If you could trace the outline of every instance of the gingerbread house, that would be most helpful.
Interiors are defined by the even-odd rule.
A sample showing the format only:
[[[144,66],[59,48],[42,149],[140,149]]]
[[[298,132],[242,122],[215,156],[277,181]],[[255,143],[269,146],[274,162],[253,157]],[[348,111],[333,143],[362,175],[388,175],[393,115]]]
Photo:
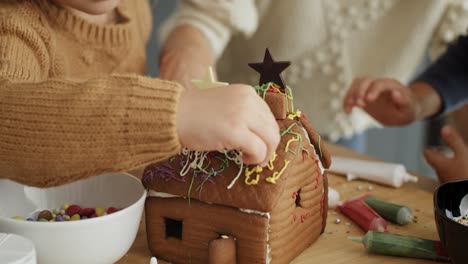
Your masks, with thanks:
[[[198,152],[185,149],[178,155],[166,161],[148,166],[145,170],[142,180],[149,193],[145,206],[147,238],[150,252],[159,258],[175,263],[288,263],[314,242],[325,229],[327,210],[327,182],[324,169],[330,166],[330,156],[323,142],[305,116],[294,109],[291,89],[283,84],[280,75],[280,63],[274,62],[267,50],[264,63],[250,65],[261,73],[261,85],[255,87],[259,95],[266,101],[277,120],[281,131],[281,142],[265,168],[243,164],[239,151],[211,152]]]

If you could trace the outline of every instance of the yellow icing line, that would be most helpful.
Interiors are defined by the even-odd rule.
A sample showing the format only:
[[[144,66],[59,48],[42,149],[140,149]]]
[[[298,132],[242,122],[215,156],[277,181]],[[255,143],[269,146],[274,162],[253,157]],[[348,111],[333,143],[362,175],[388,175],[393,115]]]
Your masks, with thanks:
[[[301,116],[302,112],[299,110],[298,110],[294,113],[292,113],[287,116],[288,119],[293,120],[294,120],[295,117],[299,117],[298,118]]]
[[[267,178],[266,179],[267,182],[271,183],[276,184],[276,180],[277,180],[281,177],[288,165],[290,161],[289,160],[285,160],[284,159],[285,163],[282,169],[278,172],[274,172],[273,175]]]
[[[259,166],[256,166],[250,170],[247,167],[245,170],[245,184],[250,185],[257,185],[259,181],[259,174],[257,174],[255,179],[250,179],[250,177],[254,172],[257,173],[261,173],[263,170],[263,168]]]
[[[274,169],[274,165],[273,163],[275,160],[277,156],[277,154],[278,153],[274,152],[270,160],[267,165],[267,167],[269,170],[273,170]]]
[[[290,143],[299,141],[299,137],[297,135],[296,138],[293,137],[289,139],[287,143],[285,148],[285,152],[288,152],[290,144]]]

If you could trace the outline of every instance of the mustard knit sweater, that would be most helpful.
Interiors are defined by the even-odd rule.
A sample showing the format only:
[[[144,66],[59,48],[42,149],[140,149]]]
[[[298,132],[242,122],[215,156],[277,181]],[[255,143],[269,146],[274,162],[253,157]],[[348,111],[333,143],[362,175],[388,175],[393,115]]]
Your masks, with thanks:
[[[145,46],[151,32],[151,14],[146,0],[123,0],[118,9],[121,23],[113,25],[92,24],[66,10],[44,0],[1,0],[0,5],[0,177],[7,178],[30,185],[42,187],[58,185],[106,172],[131,170],[168,157],[178,152],[180,147],[175,125],[176,109],[181,87],[174,83],[140,76],[145,72]]]

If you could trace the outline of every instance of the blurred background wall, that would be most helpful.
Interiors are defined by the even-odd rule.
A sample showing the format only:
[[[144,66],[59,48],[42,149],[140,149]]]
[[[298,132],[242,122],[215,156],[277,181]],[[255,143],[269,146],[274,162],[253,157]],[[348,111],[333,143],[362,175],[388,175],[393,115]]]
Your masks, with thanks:
[[[389,162],[395,162],[404,164],[409,170],[435,178],[433,170],[426,164],[422,155],[422,151],[427,142],[436,140],[432,139],[436,133],[428,134],[429,131],[427,122],[423,121],[404,128],[394,128],[374,129],[367,132],[367,150],[365,154],[370,155]],[[147,68],[148,74],[154,77],[158,76],[158,61],[159,47],[157,37],[157,28],[167,17],[175,7],[177,0],[160,0],[152,2],[154,24],[152,37],[147,48],[148,56]],[[429,134],[431,138],[427,138]]]

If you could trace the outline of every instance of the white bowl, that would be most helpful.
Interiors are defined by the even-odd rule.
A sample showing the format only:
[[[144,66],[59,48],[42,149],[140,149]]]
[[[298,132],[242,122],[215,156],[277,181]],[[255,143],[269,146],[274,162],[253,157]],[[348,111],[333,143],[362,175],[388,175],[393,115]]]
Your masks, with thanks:
[[[52,264],[56,263],[65,264],[90,264],[97,263],[102,264],[113,263],[120,259],[128,250],[135,239],[139,226],[146,196],[146,192],[139,179],[129,174],[123,173],[112,173],[89,178],[62,186],[42,189],[27,186],[8,180],[0,180],[0,232],[17,234],[30,239],[35,245],[39,264]],[[125,208],[117,212],[100,217],[77,221],[61,222],[34,222],[11,219],[12,216],[28,216],[35,212],[46,209],[50,210],[61,206],[63,203],[76,204],[85,207],[110,207]]]

